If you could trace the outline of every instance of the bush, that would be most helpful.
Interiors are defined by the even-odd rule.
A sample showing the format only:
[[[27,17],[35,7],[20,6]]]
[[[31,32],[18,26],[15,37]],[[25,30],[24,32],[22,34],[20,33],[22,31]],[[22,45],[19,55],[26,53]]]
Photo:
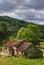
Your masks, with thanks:
[[[25,52],[25,56],[28,58],[32,59],[43,58],[43,52],[39,49],[36,47],[32,48],[31,47],[31,51],[29,50],[30,51],[26,50],[29,52]],[[32,51],[32,49],[33,49],[33,50]]]

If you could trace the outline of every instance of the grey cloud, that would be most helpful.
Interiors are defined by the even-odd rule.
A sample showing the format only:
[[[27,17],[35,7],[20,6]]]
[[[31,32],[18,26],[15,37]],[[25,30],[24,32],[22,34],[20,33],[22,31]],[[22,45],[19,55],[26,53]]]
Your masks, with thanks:
[[[23,4],[23,0],[1,0],[3,1],[0,0],[0,11],[5,12],[13,11],[14,10],[20,7],[21,6],[22,8]]]
[[[27,3],[26,2],[25,6],[36,9],[40,9],[44,8],[44,0],[30,0],[27,5]]]
[[[42,22],[43,24],[44,20],[44,0],[0,0],[0,15],[6,15],[18,18],[25,20],[30,21],[34,22],[35,19],[36,22],[34,23],[38,23],[38,20],[40,24]],[[8,15],[8,13],[9,13],[9,14]],[[33,20],[34,21],[32,21],[32,20]]]
[[[18,8],[25,9],[33,8],[36,9],[40,9],[44,8],[44,0],[0,0],[0,11],[13,11],[13,10]],[[20,6],[21,6],[21,7],[20,8]]]
[[[5,12],[14,11],[12,10],[16,9],[17,5],[17,2],[16,1],[12,1],[12,0],[11,1],[7,0],[3,0],[0,4],[0,11]]]
[[[20,10],[19,8],[19,10],[15,12],[18,16],[18,17],[22,18],[20,17],[25,17],[22,19],[27,20],[35,20],[44,21],[44,13],[41,9],[40,11],[38,10],[33,9],[25,10]]]

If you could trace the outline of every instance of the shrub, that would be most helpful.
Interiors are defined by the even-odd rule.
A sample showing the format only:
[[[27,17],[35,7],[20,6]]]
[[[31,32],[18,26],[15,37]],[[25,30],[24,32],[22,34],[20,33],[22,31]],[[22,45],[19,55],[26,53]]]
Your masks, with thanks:
[[[31,48],[31,50],[29,49],[25,52],[25,55],[26,57],[31,59],[43,58],[43,52],[39,49],[37,47]],[[28,50],[29,50],[29,51]],[[28,51],[28,52],[27,52]]]

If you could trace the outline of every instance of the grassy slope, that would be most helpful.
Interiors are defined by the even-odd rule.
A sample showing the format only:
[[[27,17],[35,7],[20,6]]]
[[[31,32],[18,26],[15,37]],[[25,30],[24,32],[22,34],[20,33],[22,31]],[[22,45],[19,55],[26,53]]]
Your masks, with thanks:
[[[44,65],[44,59],[39,59],[33,60],[35,59],[30,59],[18,58],[0,58],[0,65]]]

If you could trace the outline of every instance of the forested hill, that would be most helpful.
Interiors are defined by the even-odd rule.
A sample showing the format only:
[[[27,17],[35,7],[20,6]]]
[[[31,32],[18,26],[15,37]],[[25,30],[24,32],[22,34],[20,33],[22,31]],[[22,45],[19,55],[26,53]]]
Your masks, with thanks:
[[[8,28],[11,33],[11,36],[15,37],[18,31],[21,27],[27,27],[28,23],[29,25],[30,23],[25,21],[14,18],[7,16],[0,16],[0,23],[3,22],[5,22],[7,24]],[[40,27],[40,29],[43,34],[43,39],[44,37],[44,25],[39,25]],[[33,24],[33,23],[32,22],[32,24]],[[35,25],[36,25],[36,24],[35,23]]]
[[[15,37],[18,31],[21,27],[27,27],[27,26],[29,23],[25,21],[14,18],[7,16],[0,16],[0,22],[5,22],[7,24],[8,28],[11,33],[11,35]]]

